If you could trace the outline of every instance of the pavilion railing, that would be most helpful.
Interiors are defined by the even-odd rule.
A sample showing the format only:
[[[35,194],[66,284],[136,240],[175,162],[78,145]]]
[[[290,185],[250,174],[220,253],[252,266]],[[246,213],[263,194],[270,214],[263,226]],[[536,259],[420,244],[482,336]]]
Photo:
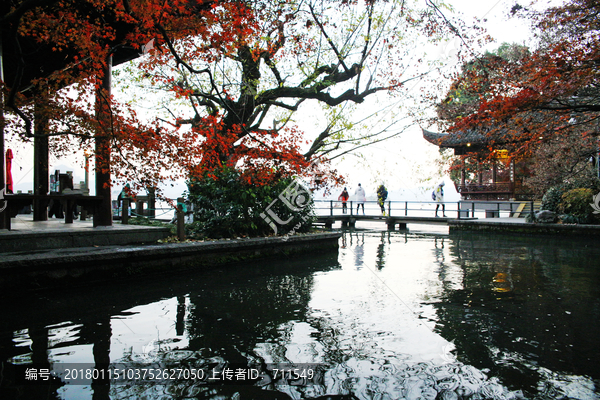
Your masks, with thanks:
[[[464,193],[513,193],[515,188],[514,182],[498,182],[494,183],[479,184],[471,183],[463,185],[457,185],[457,189],[459,193],[463,194]]]

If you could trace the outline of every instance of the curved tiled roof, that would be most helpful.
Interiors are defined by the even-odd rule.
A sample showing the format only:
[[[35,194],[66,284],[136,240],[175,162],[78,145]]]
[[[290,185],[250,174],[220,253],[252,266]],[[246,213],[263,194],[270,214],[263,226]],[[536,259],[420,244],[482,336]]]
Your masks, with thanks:
[[[449,133],[436,133],[422,128],[424,139],[437,146],[450,148],[474,145],[484,145],[488,143],[490,139],[488,136],[472,130],[447,134]]]

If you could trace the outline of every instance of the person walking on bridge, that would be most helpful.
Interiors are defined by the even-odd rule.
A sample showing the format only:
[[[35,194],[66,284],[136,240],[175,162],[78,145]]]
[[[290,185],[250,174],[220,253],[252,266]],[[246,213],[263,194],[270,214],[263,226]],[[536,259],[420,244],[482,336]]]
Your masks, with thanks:
[[[359,183],[355,193],[357,204],[357,215],[361,206],[362,206],[363,214],[364,215],[365,214],[364,205],[364,204],[366,200],[366,194],[360,183]]]
[[[378,203],[381,209],[382,215],[386,216],[385,215],[385,200],[387,199],[388,193],[383,183],[377,188],[377,193]]]
[[[341,201],[343,209],[343,213],[346,214],[347,212],[347,202],[349,198],[349,194],[346,188],[345,186],[343,191],[338,198],[338,201]]]
[[[437,187],[434,191],[435,200],[437,203],[435,213],[435,217],[438,217],[438,210],[441,204],[442,207],[443,217],[446,217],[445,213],[444,194],[443,190],[445,183],[442,181]]]

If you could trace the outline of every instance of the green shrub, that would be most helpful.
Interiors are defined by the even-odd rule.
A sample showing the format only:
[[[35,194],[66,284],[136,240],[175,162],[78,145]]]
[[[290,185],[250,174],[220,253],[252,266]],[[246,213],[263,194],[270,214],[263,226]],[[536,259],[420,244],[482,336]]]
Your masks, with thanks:
[[[558,213],[560,204],[562,199],[562,195],[567,191],[565,185],[558,185],[550,188],[543,196],[541,206],[541,210],[549,210]]]
[[[240,172],[234,169],[224,169],[188,182],[189,198],[194,206],[194,223],[187,226],[187,232],[191,237],[212,238],[251,236],[282,235],[309,231],[311,226],[314,205],[309,191],[293,179],[284,179],[270,186],[252,184],[240,179]]]
[[[591,189],[594,193],[598,193],[600,190],[600,179],[595,175],[591,175],[587,175],[579,176],[568,180],[566,184],[567,184],[569,189],[583,188],[587,188]]]
[[[593,223],[596,221],[596,217],[593,213],[594,209],[590,206],[593,203],[594,193],[592,189],[584,188],[577,188],[568,191],[562,195],[560,204],[559,205],[559,211],[567,216],[563,218],[563,222],[588,223]]]
[[[562,200],[562,195],[573,189],[582,188],[589,188],[595,193],[600,192],[600,180],[596,177],[583,176],[585,177],[573,178],[563,183],[552,187],[546,192],[542,199],[541,209],[553,211],[557,213],[561,213],[559,206]]]

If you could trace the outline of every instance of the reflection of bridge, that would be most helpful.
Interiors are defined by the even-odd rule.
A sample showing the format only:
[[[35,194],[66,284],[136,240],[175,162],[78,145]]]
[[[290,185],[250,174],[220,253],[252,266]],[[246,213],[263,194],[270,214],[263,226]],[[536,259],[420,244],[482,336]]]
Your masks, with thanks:
[[[389,230],[394,230],[396,225],[401,229],[405,229],[408,223],[426,224],[448,224],[449,221],[484,218],[515,217],[522,217],[539,209],[539,205],[529,202],[495,201],[473,201],[445,202],[445,213],[441,206],[438,212],[439,217],[436,217],[436,202],[407,201],[384,201],[385,216],[382,212],[378,201],[366,201],[364,214],[361,207],[359,214],[356,207],[358,203],[354,201],[348,201],[345,211],[341,202],[330,200],[315,200],[316,222],[328,228],[332,227],[334,223],[340,221],[343,227],[348,226],[354,227],[357,221],[381,221],[386,223]]]

